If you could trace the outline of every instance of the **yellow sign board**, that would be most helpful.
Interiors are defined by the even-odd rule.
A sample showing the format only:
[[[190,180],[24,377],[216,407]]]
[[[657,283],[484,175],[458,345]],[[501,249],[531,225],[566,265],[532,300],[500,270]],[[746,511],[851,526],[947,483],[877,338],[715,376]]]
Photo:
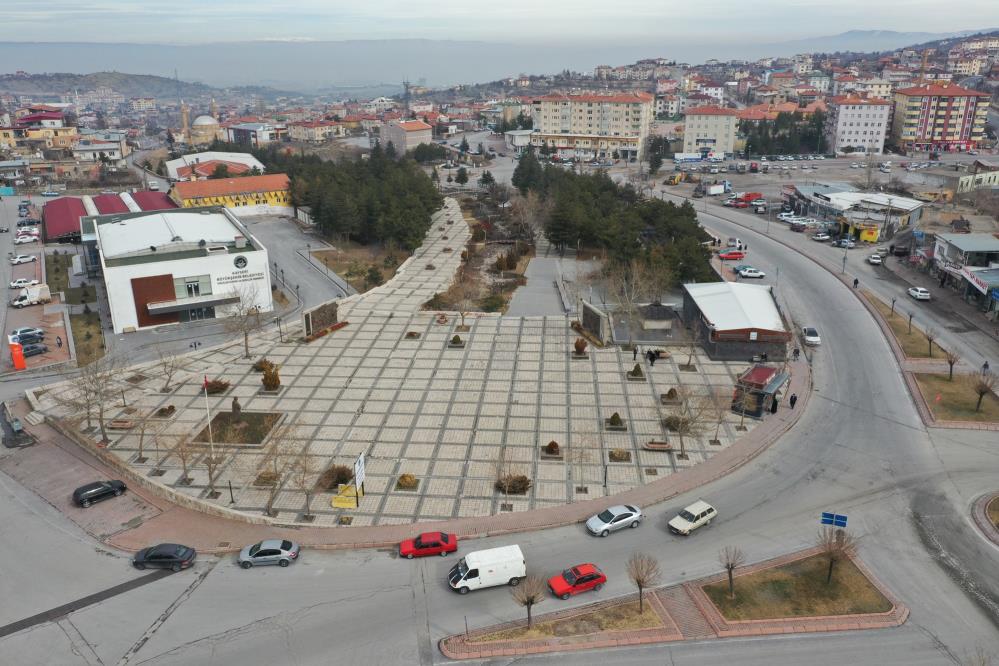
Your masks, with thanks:
[[[336,508],[356,508],[360,497],[363,497],[363,490],[359,490],[353,485],[346,485],[340,487],[338,494],[331,499],[331,507]]]

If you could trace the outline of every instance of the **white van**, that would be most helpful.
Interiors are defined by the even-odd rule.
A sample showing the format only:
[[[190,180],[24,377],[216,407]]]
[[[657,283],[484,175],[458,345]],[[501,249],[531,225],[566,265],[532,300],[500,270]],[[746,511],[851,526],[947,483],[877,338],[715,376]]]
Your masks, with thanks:
[[[461,594],[466,594],[472,590],[505,584],[516,586],[526,575],[526,562],[519,545],[512,545],[470,552],[458,561],[448,574],[448,581],[451,588]]]

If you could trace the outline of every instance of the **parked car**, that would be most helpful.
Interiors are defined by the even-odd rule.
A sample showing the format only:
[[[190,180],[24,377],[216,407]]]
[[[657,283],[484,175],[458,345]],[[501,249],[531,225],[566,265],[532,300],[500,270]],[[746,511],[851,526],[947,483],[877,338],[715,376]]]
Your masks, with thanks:
[[[23,345],[41,343],[43,340],[43,336],[35,334],[22,334],[13,338],[14,341]]]
[[[912,287],[907,290],[909,296],[917,300],[925,300],[927,301],[931,299],[930,293],[926,288],[918,287]]]
[[[822,242],[829,241],[831,237],[828,233],[821,232],[812,236],[812,240]]]
[[[10,335],[14,336],[29,335],[38,335],[44,337],[45,333],[44,329],[32,327],[21,327],[11,331]]]
[[[750,204],[743,200],[736,200],[732,205],[732,207],[741,209],[744,208],[748,208]]]
[[[35,279],[19,278],[14,280],[9,283],[9,289],[17,289],[24,288],[28,286],[35,285],[39,284],[39,280]]]
[[[820,345],[821,339],[817,330],[813,327],[802,327],[802,334],[805,344],[808,345],[815,346]]]
[[[276,564],[282,567],[287,567],[291,562],[296,561],[300,553],[300,546],[296,543],[288,540],[270,539],[243,548],[237,558],[237,563],[244,569],[248,569],[254,566],[272,565]]]
[[[745,252],[738,250],[727,250],[727,251],[719,253],[718,257],[722,260],[740,260],[745,258]]]
[[[428,532],[419,535],[415,538],[406,540],[399,544],[399,555],[408,559],[419,557],[437,555],[444,556],[457,550],[457,535],[441,532]]]
[[[852,239],[846,238],[842,238],[837,240],[834,244],[837,247],[849,249],[856,247],[856,243]]]
[[[607,581],[606,575],[593,563],[585,563],[566,569],[561,574],[551,577],[548,581],[548,587],[556,597],[567,600],[573,595],[592,590],[599,591]]]
[[[450,588],[460,594],[465,594],[473,590],[505,584],[511,586],[517,586],[526,575],[526,560],[518,544],[471,552],[459,559],[459,561],[448,571],[447,578]]]
[[[738,273],[746,269],[753,269],[754,267],[748,264],[738,264],[731,269],[736,273]]]
[[[196,558],[196,550],[187,546],[176,544],[160,544],[142,549],[136,553],[132,560],[132,564],[136,569],[157,568],[167,568],[177,572],[193,565]]]
[[[35,255],[25,255],[18,255],[10,257],[10,263],[13,265],[17,265],[25,263],[36,262],[38,257]]]
[[[693,531],[704,525],[708,525],[717,515],[716,510],[710,505],[702,500],[698,500],[685,508],[675,517],[668,522],[667,527],[671,533],[683,535],[688,535]]]
[[[614,505],[586,520],[586,528],[591,534],[606,537],[611,532],[628,527],[637,528],[644,516],[639,508],[629,505]]]
[[[77,488],[73,493],[72,497],[74,504],[84,508],[89,508],[92,504],[103,500],[122,495],[127,489],[126,484],[120,480],[97,481]]]
[[[22,346],[22,352],[24,357],[28,357],[42,354],[48,352],[48,348],[45,344],[36,343],[32,344],[27,344]]]
[[[769,211],[768,210],[766,205],[759,205],[754,207],[754,212],[757,214],[765,214]]]
[[[27,235],[20,235],[15,238],[14,245],[21,244],[33,243],[38,241],[38,237],[29,234]]]
[[[9,227],[0,227],[0,233],[9,233]]]
[[[867,259],[868,263],[872,265],[883,265],[883,260],[881,254],[871,254]]]
[[[743,278],[753,278],[762,279],[767,275],[763,271],[750,267],[743,270],[739,272],[739,276]]]
[[[47,191],[42,192],[42,196],[45,197],[57,197],[61,196],[61,193],[56,191],[47,190]]]

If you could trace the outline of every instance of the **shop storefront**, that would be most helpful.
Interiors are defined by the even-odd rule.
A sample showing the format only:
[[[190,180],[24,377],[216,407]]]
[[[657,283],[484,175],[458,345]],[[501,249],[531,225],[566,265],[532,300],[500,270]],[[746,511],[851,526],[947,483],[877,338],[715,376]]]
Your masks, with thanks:
[[[966,287],[964,295],[965,300],[985,313],[988,318],[995,321],[999,318],[999,268],[986,268],[962,267],[961,274],[965,281]]]

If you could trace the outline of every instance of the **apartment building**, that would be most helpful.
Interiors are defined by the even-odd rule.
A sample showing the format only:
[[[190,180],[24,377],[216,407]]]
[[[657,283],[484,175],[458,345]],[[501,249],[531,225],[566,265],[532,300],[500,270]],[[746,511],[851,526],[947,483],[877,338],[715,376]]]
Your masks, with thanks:
[[[864,93],[869,97],[882,99],[886,100],[890,99],[892,90],[894,86],[891,82],[881,78],[872,77],[859,79],[854,84],[854,89],[859,92]]]
[[[895,105],[891,133],[893,143],[905,150],[964,150],[975,147],[983,140],[989,100],[987,93],[967,89],[945,82],[925,84],[897,90],[894,94]]]
[[[824,133],[828,145],[837,153],[852,152],[882,153],[891,115],[891,102],[882,99],[852,94],[830,98],[827,102],[828,113],[825,120]]]
[[[397,155],[404,155],[410,150],[421,144],[428,144],[433,142],[433,133],[432,126],[420,120],[412,120],[408,121],[391,121],[381,129],[381,138],[385,145],[391,143]]]
[[[150,111],[156,108],[155,98],[151,97],[134,97],[129,100],[129,106],[131,111],[136,112]]]
[[[706,106],[686,110],[684,133],[684,153],[733,153],[735,149],[735,140],[738,121],[738,110],[714,106]]]
[[[537,98],[532,102],[532,117],[535,131],[530,140],[535,148],[547,145],[562,154],[585,159],[612,157],[615,152],[623,159],[641,159],[654,113],[655,98],[652,94],[644,92],[615,94],[594,94],[554,95]]]
[[[287,123],[288,137],[293,141],[312,143],[324,143],[335,137],[343,136],[345,131],[342,125],[334,121],[298,121]]]

